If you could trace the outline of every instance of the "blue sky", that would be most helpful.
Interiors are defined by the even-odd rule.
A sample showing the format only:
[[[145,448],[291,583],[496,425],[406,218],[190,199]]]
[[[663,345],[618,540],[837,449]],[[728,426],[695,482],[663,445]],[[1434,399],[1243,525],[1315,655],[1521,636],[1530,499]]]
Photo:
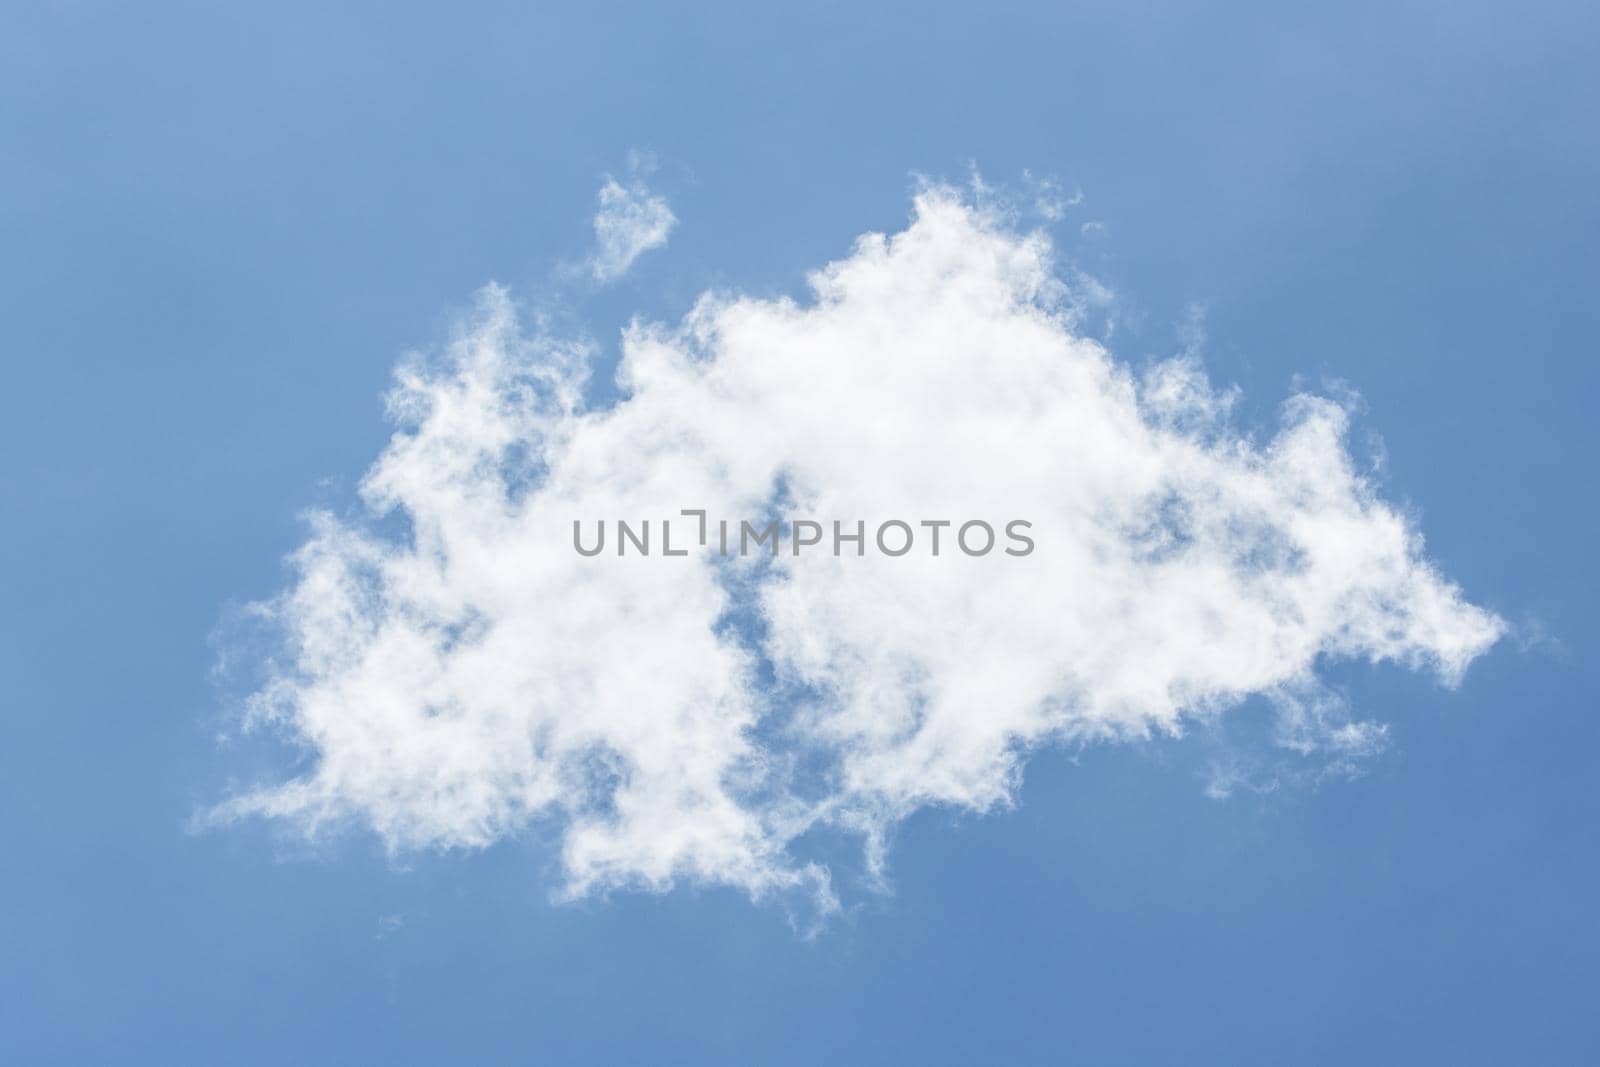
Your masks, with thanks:
[[[0,659],[8,739],[0,749],[0,812],[9,860],[0,895],[0,1036],[17,1062],[1332,1062],[1583,1063],[1599,1058],[1594,792],[1594,423],[1599,143],[1595,17],[1579,5],[1114,5],[725,10],[312,7],[17,5],[0,16],[0,307],[4,311]],[[738,889],[700,884],[551,903],[557,835],[539,826],[478,851],[413,851],[396,860],[360,831],[309,844],[258,822],[193,834],[194,813],[291,762],[282,746],[220,743],[230,694],[215,681],[218,626],[241,604],[279,592],[308,507],[352,509],[356,484],[393,433],[380,401],[402,352],[438,343],[491,278],[592,335],[607,368],[630,316],[675,321],[705,289],[803,296],[805,271],[847,255],[857,234],[905,228],[916,174],[965,183],[974,163],[988,181],[1024,189],[1024,170],[1083,194],[1055,232],[1064,256],[1116,292],[1112,353],[1137,368],[1181,350],[1202,307],[1207,373],[1242,390],[1240,420],[1265,427],[1298,381],[1343,381],[1362,395],[1351,446],[1386,455],[1382,489],[1426,534],[1428,558],[1513,629],[1451,690],[1397,666],[1331,665],[1326,681],[1390,739],[1357,776],[1207,798],[1217,752],[1256,752],[1271,728],[1260,700],[1181,740],[1043,748],[1030,759],[1012,810],[920,809],[894,829],[887,894],[840,875],[847,909],[810,940]],[[670,240],[612,286],[572,285],[562,270],[589,254],[597,190],[638,149],[656,158],[649,180],[679,220]]]

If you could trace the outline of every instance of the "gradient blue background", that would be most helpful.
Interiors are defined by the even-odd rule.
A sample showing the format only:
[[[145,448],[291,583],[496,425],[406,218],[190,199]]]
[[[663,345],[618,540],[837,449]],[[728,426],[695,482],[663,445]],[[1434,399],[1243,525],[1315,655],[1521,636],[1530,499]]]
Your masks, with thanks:
[[[1005,1063],[1600,1063],[1596,832],[1596,528],[1600,20],[1585,3],[1181,4],[792,5],[781,15],[728,7],[448,5],[431,12],[382,5],[8,4],[0,14],[0,949],[0,1060],[11,1063],[810,1062]],[[798,293],[805,270],[906,219],[909,175],[1054,173],[1086,193],[1062,239],[1123,298],[1118,354],[1136,362],[1173,352],[1188,305],[1206,305],[1210,372],[1245,389],[1247,418],[1268,420],[1297,373],[1348,380],[1389,449],[1388,494],[1416,506],[1434,558],[1478,600],[1549,640],[1500,645],[1454,694],[1395,669],[1338,672],[1355,706],[1393,724],[1394,746],[1361,780],[1211,802],[1201,792],[1217,739],[1039,755],[1015,811],[982,818],[928,811],[905,825],[892,856],[895,885],[810,942],[728,891],[686,891],[561,908],[548,904],[550,843],[531,839],[470,856],[417,856],[399,870],[363,839],[306,857],[259,827],[192,837],[186,818],[278,754],[218,747],[211,633],[229,605],[274,592],[307,504],[342,504],[388,434],[378,399],[399,352],[434,340],[488,278],[537,293],[555,261],[582,256],[598,181],[636,146],[653,149],[682,228],[615,291],[588,298],[581,315],[607,345],[632,311],[672,317],[708,284]],[[1231,743],[1247,744],[1260,710],[1246,709]]]

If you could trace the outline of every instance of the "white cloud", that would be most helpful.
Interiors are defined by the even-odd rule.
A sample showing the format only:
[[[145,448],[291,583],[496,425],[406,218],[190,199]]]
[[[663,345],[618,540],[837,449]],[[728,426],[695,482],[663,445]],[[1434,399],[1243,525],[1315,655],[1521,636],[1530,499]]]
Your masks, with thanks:
[[[1345,447],[1346,408],[1311,394],[1291,397],[1274,438],[1256,443],[1229,424],[1230,394],[1213,390],[1189,357],[1136,376],[1076,328],[1074,295],[1053,269],[1051,243],[936,185],[921,192],[906,231],[862,236],[849,256],[814,273],[810,302],[707,294],[680,324],[631,327],[619,376],[631,396],[608,410],[584,409],[585,350],[524,331],[505,291],[486,289],[477,316],[434,365],[404,366],[390,404],[402,427],[364,481],[372,512],[407,516],[409,539],[317,514],[290,588],[260,611],[283,629],[286,650],[251,703],[251,721],[299,741],[313,757],[304,775],[229,799],[211,817],[273,816],[311,834],[347,824],[370,827],[393,849],[485,846],[537,821],[560,827],[567,894],[698,881],[833,902],[829,871],[798,856],[813,828],[858,834],[875,864],[888,828],[926,804],[985,810],[1009,801],[1027,751],[1041,743],[1172,735],[1260,694],[1280,708],[1278,738],[1289,750],[1352,761],[1382,743],[1383,727],[1354,721],[1316,677],[1324,660],[1396,661],[1454,684],[1503,629],[1424,559],[1421,535],[1358,474]],[[1033,555],[782,556],[760,562],[575,555],[572,520],[662,518],[694,506],[731,519],[766,515],[781,489],[781,514],[822,519],[1030,519]]]
[[[593,220],[595,249],[588,263],[593,279],[603,283],[617,279],[626,273],[640,256],[651,250],[665,246],[677,220],[665,198],[652,193],[635,173],[626,186],[608,175],[598,195],[599,208]]]

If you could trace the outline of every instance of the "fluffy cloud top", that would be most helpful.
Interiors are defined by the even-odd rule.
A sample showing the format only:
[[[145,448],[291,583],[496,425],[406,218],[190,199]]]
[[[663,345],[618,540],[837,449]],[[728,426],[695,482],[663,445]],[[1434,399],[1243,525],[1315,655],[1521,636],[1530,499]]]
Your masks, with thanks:
[[[1015,232],[1001,216],[937,186],[922,191],[904,232],[862,236],[849,256],[814,272],[809,302],[707,294],[678,325],[635,325],[626,334],[619,376],[628,398],[608,409],[585,409],[586,350],[524,331],[505,292],[485,290],[477,318],[434,363],[404,366],[390,403],[401,428],[362,485],[371,512],[409,519],[406,537],[318,514],[288,590],[258,610],[282,628],[287,647],[251,704],[252,721],[300,741],[314,757],[303,776],[229,799],[214,817],[271,816],[313,833],[336,824],[369,826],[392,848],[481,847],[535,823],[560,827],[566,893],[691,881],[737,886],[756,896],[795,889],[831,903],[830,873],[797,857],[799,838],[816,829],[858,835],[877,864],[885,830],[925,804],[985,810],[1009,798],[1026,751],[1041,742],[1169,735],[1259,694],[1278,703],[1284,743],[1340,759],[1373,747],[1380,727],[1351,721],[1317,683],[1319,665],[1335,657],[1427,668],[1450,686],[1503,629],[1424,559],[1420,535],[1355,469],[1345,447],[1346,410],[1315,395],[1291,397],[1273,439],[1254,442],[1229,423],[1229,402],[1185,359],[1136,375],[1081,332],[1045,236]],[[865,519],[1031,521],[1031,555],[789,553],[728,560],[698,546],[684,558],[576,554],[572,521],[676,518],[685,507],[728,518]],[[618,188],[621,217],[651,213]],[[620,263],[645,244],[618,238]]]
[[[650,250],[664,246],[677,221],[665,198],[654,194],[637,179],[624,186],[613,178],[607,178],[599,193],[599,208],[593,220],[596,248],[588,264],[595,281],[608,282],[624,275],[639,257]]]

